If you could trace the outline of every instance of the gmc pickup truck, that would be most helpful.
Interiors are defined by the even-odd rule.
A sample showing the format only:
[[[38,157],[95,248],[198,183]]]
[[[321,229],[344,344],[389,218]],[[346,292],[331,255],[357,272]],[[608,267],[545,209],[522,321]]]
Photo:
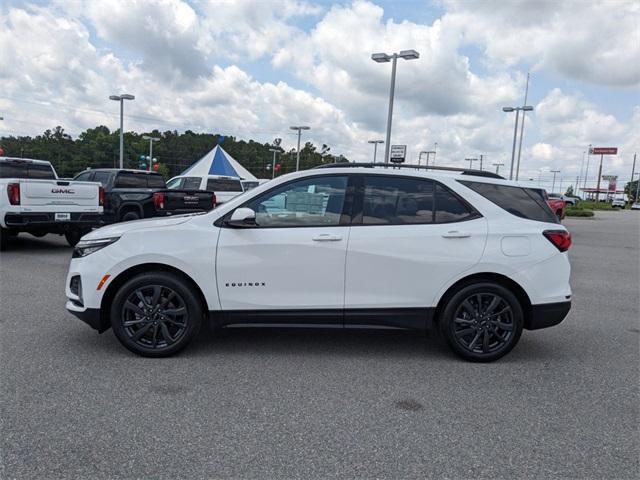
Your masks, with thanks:
[[[167,182],[167,189],[197,189],[209,191],[214,193],[216,198],[216,205],[221,205],[241,194],[245,191],[244,185],[240,178],[227,176],[217,175],[189,176],[178,176],[174,177]]]
[[[23,232],[29,233],[39,238],[49,233],[64,234],[70,246],[74,246],[84,234],[100,224],[103,208],[104,192],[98,183],[62,180],[58,178],[50,162],[40,160],[0,157],[0,248],[4,250],[7,246],[8,238]]]
[[[215,203],[215,196],[212,192],[200,191],[196,189],[168,190],[164,180],[160,174],[143,170],[115,169],[93,169],[82,172],[76,176],[74,180],[82,180],[99,182],[105,190],[105,197],[103,223],[107,224],[157,216],[164,216],[198,212],[211,210]]]

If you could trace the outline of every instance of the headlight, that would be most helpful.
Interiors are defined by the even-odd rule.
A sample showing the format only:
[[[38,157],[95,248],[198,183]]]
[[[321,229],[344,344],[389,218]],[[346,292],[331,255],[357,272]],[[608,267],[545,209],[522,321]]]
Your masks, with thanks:
[[[117,241],[121,237],[111,237],[113,238],[108,238],[92,240],[81,240],[76,246],[73,251],[72,258],[84,257],[101,249]]]

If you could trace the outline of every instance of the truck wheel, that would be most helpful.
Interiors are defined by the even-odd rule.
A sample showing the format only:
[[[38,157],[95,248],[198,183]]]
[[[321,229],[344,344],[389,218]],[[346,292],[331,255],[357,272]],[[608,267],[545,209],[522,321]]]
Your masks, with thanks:
[[[112,304],[110,319],[113,330],[117,338],[127,349],[141,356],[154,357],[165,357],[176,353],[185,348],[198,333],[201,325],[203,312],[200,302],[190,287],[178,276],[165,272],[152,272],[138,275],[129,280],[117,291]]]
[[[75,247],[80,240],[82,236],[89,232],[86,230],[76,229],[72,229],[66,231],[64,235],[68,243],[71,247]]]
[[[131,221],[140,219],[140,216],[138,212],[134,211],[128,211],[121,217],[121,221],[125,222],[127,221]]]
[[[7,248],[9,235],[6,229],[0,227],[0,251],[5,251]]]
[[[505,355],[512,350],[519,340],[523,327],[523,313],[520,303],[511,291],[496,283],[484,282],[466,286],[457,292],[449,299],[439,320],[439,327],[444,337],[454,352],[464,359],[477,362],[487,362],[495,360]]]

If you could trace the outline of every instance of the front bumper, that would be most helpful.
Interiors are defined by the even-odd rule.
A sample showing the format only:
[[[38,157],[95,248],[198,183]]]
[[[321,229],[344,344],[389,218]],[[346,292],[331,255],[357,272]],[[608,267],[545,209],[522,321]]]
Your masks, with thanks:
[[[531,313],[525,321],[524,328],[528,330],[535,330],[554,326],[562,322],[566,317],[571,307],[571,301],[532,305],[531,309]]]
[[[107,319],[103,318],[99,309],[86,308],[78,304],[72,300],[67,300],[66,307],[68,311],[81,320],[100,333],[102,333],[110,328],[110,324]]]
[[[101,214],[94,212],[80,212],[70,213],[70,220],[66,221],[55,221],[55,212],[23,212],[19,213],[5,213],[4,222],[7,228],[23,231],[36,230],[45,230],[53,232],[61,232],[73,227],[84,227],[88,228],[100,225],[101,221]]]

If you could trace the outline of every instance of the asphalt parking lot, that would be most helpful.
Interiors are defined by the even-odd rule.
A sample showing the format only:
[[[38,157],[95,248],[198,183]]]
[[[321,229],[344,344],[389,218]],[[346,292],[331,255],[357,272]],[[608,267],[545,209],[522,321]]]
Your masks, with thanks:
[[[565,222],[575,238],[572,253],[574,303],[570,315],[560,326],[537,332],[525,332],[514,352],[494,364],[469,364],[454,357],[435,335],[426,339],[413,333],[328,331],[229,330],[215,336],[207,333],[180,356],[159,360],[138,358],[121,347],[110,331],[100,336],[65,311],[64,282],[71,250],[60,236],[37,239],[24,234],[0,258],[2,465],[1,478],[369,478],[376,477],[399,478],[639,478],[639,322],[640,212],[600,212],[595,219],[570,219]]]

